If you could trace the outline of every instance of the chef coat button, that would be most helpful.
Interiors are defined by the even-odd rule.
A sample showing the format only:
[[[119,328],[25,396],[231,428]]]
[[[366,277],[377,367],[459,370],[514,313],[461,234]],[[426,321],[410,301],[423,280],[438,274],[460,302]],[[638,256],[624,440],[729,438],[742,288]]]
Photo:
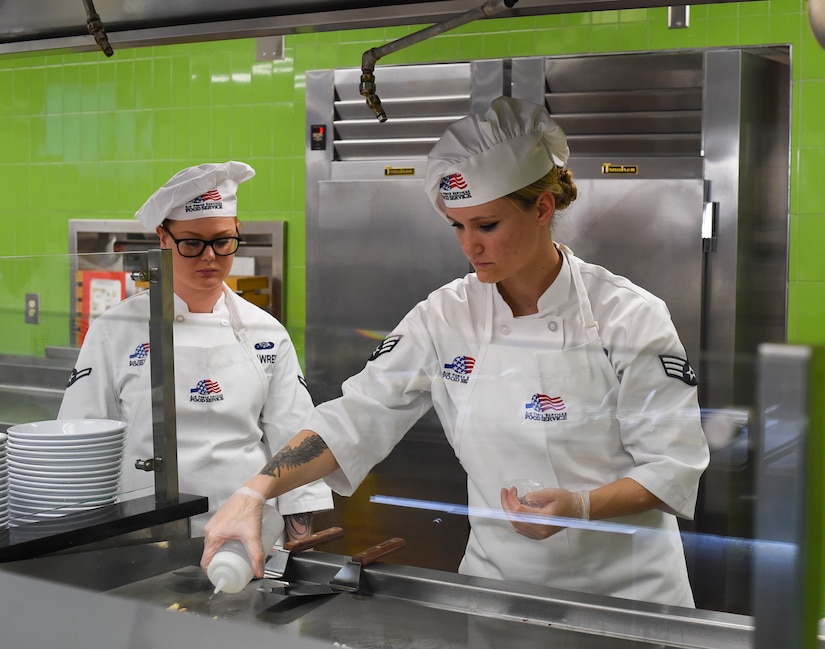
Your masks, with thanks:
[[[548,328],[551,332],[555,332],[558,328],[556,321],[551,321],[547,324]]]
[[[510,327],[507,325],[502,325],[500,328],[500,332],[504,335],[508,335],[511,331]]]
[[[227,326],[229,325],[229,321],[225,319],[222,319],[221,321],[221,325],[223,326]]]
[[[178,322],[183,322],[184,320],[184,316],[182,315],[178,315],[174,318]]]

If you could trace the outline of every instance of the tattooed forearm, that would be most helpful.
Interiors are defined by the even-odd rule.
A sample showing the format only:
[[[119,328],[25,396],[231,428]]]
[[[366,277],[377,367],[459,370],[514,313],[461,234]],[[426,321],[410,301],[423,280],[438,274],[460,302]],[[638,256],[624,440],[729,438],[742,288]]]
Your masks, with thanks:
[[[284,516],[284,520],[287,537],[287,540],[294,540],[308,535],[312,533],[312,526],[313,514],[309,512],[295,514]]]
[[[314,434],[307,437],[295,448],[287,446],[277,453],[264,467],[260,472],[261,474],[276,477],[280,477],[282,469],[292,469],[308,463],[312,460],[321,456],[328,448],[324,441],[317,435]]]

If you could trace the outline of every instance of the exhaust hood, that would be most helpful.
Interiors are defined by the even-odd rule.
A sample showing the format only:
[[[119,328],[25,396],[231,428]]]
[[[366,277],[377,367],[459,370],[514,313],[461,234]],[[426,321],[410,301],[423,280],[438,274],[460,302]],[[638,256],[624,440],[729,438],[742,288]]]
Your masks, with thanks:
[[[119,48],[187,42],[280,35],[311,31],[328,31],[436,23],[478,7],[483,0],[407,0],[235,0],[231,3],[223,0],[96,0],[94,5],[115,51]],[[85,0],[5,0],[0,3],[0,54],[62,48],[89,52],[98,48],[87,27],[87,13]],[[526,16],[666,6],[673,5],[673,0],[519,0],[515,7],[502,13],[500,17]],[[690,4],[714,4],[721,0],[694,0]]]

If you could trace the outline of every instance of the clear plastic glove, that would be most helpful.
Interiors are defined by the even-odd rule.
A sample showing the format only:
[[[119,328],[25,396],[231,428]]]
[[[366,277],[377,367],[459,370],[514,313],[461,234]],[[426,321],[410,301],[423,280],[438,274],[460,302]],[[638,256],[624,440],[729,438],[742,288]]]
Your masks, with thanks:
[[[204,530],[205,534],[204,547],[200,565],[205,571],[216,553],[227,540],[236,539],[242,542],[253,567],[255,576],[263,577],[265,555],[261,542],[261,524],[265,499],[263,495],[246,487],[242,487],[231,496],[218,510],[207,523]]]
[[[531,539],[545,539],[563,530],[564,526],[553,525],[521,519],[522,514],[589,519],[589,491],[572,492],[561,488],[549,488],[531,492],[520,496],[515,486],[501,489],[501,504],[516,532]]]

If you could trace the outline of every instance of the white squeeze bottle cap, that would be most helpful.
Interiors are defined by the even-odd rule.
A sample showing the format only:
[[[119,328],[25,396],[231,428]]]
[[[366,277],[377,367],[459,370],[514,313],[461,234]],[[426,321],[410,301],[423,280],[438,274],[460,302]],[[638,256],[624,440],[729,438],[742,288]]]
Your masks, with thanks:
[[[244,589],[254,576],[254,571],[244,546],[239,540],[229,540],[221,546],[220,550],[214,556],[207,569],[207,574],[211,582],[215,587],[214,593],[222,592],[237,593]],[[272,506],[265,503],[262,524],[262,542],[265,554],[269,552],[284,528],[283,516]]]

